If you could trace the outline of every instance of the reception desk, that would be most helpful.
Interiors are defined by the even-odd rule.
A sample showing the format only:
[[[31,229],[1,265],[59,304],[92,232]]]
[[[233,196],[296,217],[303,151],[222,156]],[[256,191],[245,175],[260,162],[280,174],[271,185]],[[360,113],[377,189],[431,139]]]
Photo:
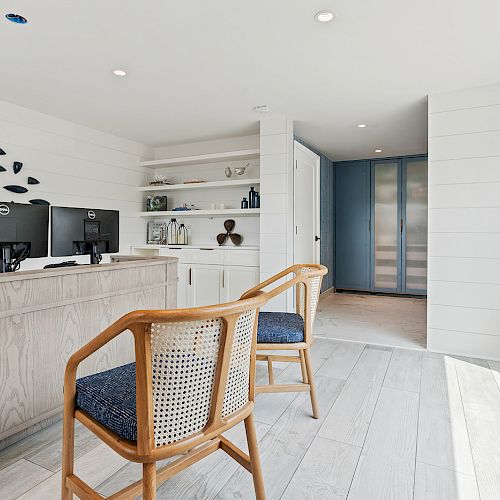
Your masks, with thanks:
[[[26,435],[59,416],[62,410],[64,368],[70,355],[127,312],[138,309],[163,309],[176,307],[177,274],[177,259],[170,257],[149,258],[128,260],[124,257],[110,264],[77,266],[73,267],[0,274],[0,448]],[[131,333],[124,333],[83,363],[78,375],[82,376],[133,361],[133,339]]]

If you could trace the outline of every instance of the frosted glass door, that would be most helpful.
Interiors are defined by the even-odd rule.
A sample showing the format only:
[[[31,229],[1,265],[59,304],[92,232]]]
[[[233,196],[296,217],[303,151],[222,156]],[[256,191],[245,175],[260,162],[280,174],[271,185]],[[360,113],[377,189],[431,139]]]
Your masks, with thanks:
[[[400,231],[398,203],[399,196],[398,183],[398,161],[374,162],[373,191],[374,203],[374,288],[380,290],[398,292],[398,268],[400,241]]]
[[[405,279],[407,292],[425,292],[427,280],[427,219],[428,221],[427,208],[428,193],[427,186],[427,159],[408,159],[406,165],[406,214],[405,263]]]

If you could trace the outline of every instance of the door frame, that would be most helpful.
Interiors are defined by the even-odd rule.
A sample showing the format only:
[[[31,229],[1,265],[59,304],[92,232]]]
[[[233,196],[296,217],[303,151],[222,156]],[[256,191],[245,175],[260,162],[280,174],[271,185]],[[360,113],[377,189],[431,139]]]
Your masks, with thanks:
[[[299,150],[307,155],[316,162],[315,169],[316,173],[314,185],[316,203],[315,204],[315,231],[316,235],[319,239],[314,252],[315,256],[315,262],[311,262],[311,264],[320,264],[321,256],[321,241],[320,212],[321,203],[320,182],[321,169],[320,168],[320,156],[296,140],[294,140],[293,185],[293,262],[296,263],[296,238],[297,236],[295,220],[296,222],[296,208],[297,190],[296,179],[297,161],[295,151]]]

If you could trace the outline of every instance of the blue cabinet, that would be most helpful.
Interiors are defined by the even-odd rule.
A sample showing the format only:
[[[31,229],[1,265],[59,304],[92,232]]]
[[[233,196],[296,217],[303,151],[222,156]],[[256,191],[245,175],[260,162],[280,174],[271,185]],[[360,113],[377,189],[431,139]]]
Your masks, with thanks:
[[[336,247],[335,270],[335,288],[339,289],[425,295],[427,274],[427,156],[415,156],[383,159],[339,162],[335,164],[335,243]]]
[[[370,197],[370,161],[355,161],[338,163],[335,167],[335,267],[335,287],[340,289],[361,290],[370,290],[370,212],[371,208]]]

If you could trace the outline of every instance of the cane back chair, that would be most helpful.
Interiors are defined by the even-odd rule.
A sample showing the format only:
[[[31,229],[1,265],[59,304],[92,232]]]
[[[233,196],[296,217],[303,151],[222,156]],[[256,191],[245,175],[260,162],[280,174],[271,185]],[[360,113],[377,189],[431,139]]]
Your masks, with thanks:
[[[310,349],[313,342],[313,324],[318,303],[323,275],[327,274],[328,270],[325,266],[316,264],[295,264],[244,293],[241,298],[249,297],[271,285],[276,286],[265,293],[269,300],[295,286],[295,313],[277,312],[260,312],[257,339],[257,361],[267,361],[268,377],[268,384],[256,387],[256,393],[287,392],[296,392],[309,391],[311,400],[313,417],[319,419],[319,414],[314,377],[310,356]],[[289,384],[277,384],[275,381],[272,362],[295,362],[300,363],[303,383]],[[275,351],[277,350],[298,350],[298,356],[293,356],[271,353],[259,353],[259,351]],[[293,278],[276,287],[278,280],[285,280],[293,274]]]
[[[247,299],[226,304],[189,309],[132,312],[124,316],[71,356],[66,367],[64,389],[62,500],[72,499],[75,493],[79,498],[94,500],[104,498],[74,474],[74,419],[78,420],[121,456],[130,461],[144,464],[142,479],[112,495],[111,499],[131,499],[142,493],[144,500],[155,500],[157,485],[220,448],[253,474],[256,499],[265,500],[264,487],[253,418],[256,338],[259,307],[266,302],[266,294],[258,293]],[[78,364],[114,338],[127,330],[133,332],[136,362],[98,374],[76,379]],[[244,420],[249,450],[248,455],[220,434]],[[176,456],[181,456],[158,470],[155,462]]]

